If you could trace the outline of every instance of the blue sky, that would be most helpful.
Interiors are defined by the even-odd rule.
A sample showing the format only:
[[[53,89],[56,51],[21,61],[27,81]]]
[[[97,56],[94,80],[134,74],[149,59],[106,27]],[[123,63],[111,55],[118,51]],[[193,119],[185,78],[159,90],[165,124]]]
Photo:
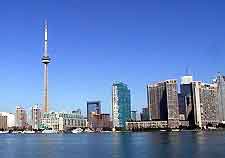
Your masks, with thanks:
[[[40,61],[43,53],[43,28],[44,18],[48,19],[49,29],[49,52],[52,62],[49,66],[49,97],[51,110],[62,111],[68,111],[79,108],[86,113],[86,100],[102,100],[102,111],[111,112],[111,86],[113,81],[119,80],[128,84],[132,95],[132,107],[139,110],[147,104],[146,97],[146,84],[161,80],[174,78],[178,79],[184,74],[187,67],[190,69],[196,80],[210,81],[218,71],[225,73],[225,12],[224,8],[225,2],[221,0],[216,1],[200,0],[181,1],[131,0],[115,0],[111,1],[101,0],[40,0],[36,1],[24,0],[10,0],[1,2],[0,9],[0,53],[1,57],[0,68],[1,81],[0,110],[14,112],[16,105],[23,105],[26,109],[34,104],[41,104],[43,91],[43,66]]]

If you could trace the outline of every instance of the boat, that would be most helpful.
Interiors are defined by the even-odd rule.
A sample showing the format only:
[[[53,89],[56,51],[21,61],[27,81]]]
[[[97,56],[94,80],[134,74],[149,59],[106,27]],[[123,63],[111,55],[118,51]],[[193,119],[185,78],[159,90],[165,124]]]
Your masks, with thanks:
[[[73,134],[82,133],[83,131],[83,129],[79,128],[77,128],[71,131]]]
[[[162,129],[161,128],[160,132],[166,132],[168,130]]]
[[[208,127],[208,130],[216,130],[216,127]]]
[[[10,132],[8,131],[0,131],[0,134],[8,134]]]
[[[112,132],[116,132],[116,128],[112,128]]]
[[[22,133],[27,134],[35,134],[35,131],[25,131]]]
[[[48,129],[44,130],[43,129],[42,134],[55,134],[59,133],[55,130],[46,130]]]
[[[112,133],[112,131],[101,131],[101,133]]]
[[[23,131],[12,131],[12,134],[23,134]]]
[[[88,128],[84,130],[84,132],[89,133],[95,132],[94,131]]]
[[[179,132],[181,130],[179,129],[172,129],[172,132]]]

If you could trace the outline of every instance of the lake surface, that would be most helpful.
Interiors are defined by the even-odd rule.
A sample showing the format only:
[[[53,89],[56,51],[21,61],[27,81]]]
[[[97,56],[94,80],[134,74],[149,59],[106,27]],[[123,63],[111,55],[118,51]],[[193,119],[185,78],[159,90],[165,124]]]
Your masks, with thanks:
[[[216,131],[206,132],[192,132],[189,131],[185,132],[163,132],[129,133],[100,133],[78,134],[39,135],[12,135],[8,134],[4,135],[0,135],[0,158],[90,158],[132,158],[176,158],[225,158],[225,132]]]

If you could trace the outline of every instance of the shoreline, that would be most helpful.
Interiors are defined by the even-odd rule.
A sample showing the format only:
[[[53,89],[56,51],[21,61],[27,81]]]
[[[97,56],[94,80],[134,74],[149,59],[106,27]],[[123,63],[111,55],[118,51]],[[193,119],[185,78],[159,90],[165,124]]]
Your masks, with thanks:
[[[194,129],[186,130],[188,129],[180,130],[173,130],[169,129],[171,130],[162,129],[158,130],[160,129],[155,129],[153,130],[136,131],[118,131],[112,132],[114,131],[100,132],[88,132],[72,133],[65,132],[49,133],[22,133],[24,132],[14,133],[10,132],[0,133],[0,135],[69,135],[86,134],[108,134],[125,133],[153,133],[157,132],[164,133],[175,133],[192,132],[218,132],[225,131],[225,129],[208,129],[204,130],[198,129]]]

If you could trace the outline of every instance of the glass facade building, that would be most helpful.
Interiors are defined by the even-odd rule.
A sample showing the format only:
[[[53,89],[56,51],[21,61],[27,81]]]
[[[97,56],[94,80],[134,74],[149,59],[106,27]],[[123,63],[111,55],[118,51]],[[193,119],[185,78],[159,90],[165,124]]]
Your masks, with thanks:
[[[101,114],[101,102],[99,101],[88,101],[87,104],[87,116],[88,122],[90,120],[91,116],[92,113],[99,114]]]
[[[112,88],[112,113],[113,127],[121,127],[121,128],[125,127],[127,121],[131,119],[131,103],[130,90],[129,90],[127,85],[121,82],[114,82]]]

